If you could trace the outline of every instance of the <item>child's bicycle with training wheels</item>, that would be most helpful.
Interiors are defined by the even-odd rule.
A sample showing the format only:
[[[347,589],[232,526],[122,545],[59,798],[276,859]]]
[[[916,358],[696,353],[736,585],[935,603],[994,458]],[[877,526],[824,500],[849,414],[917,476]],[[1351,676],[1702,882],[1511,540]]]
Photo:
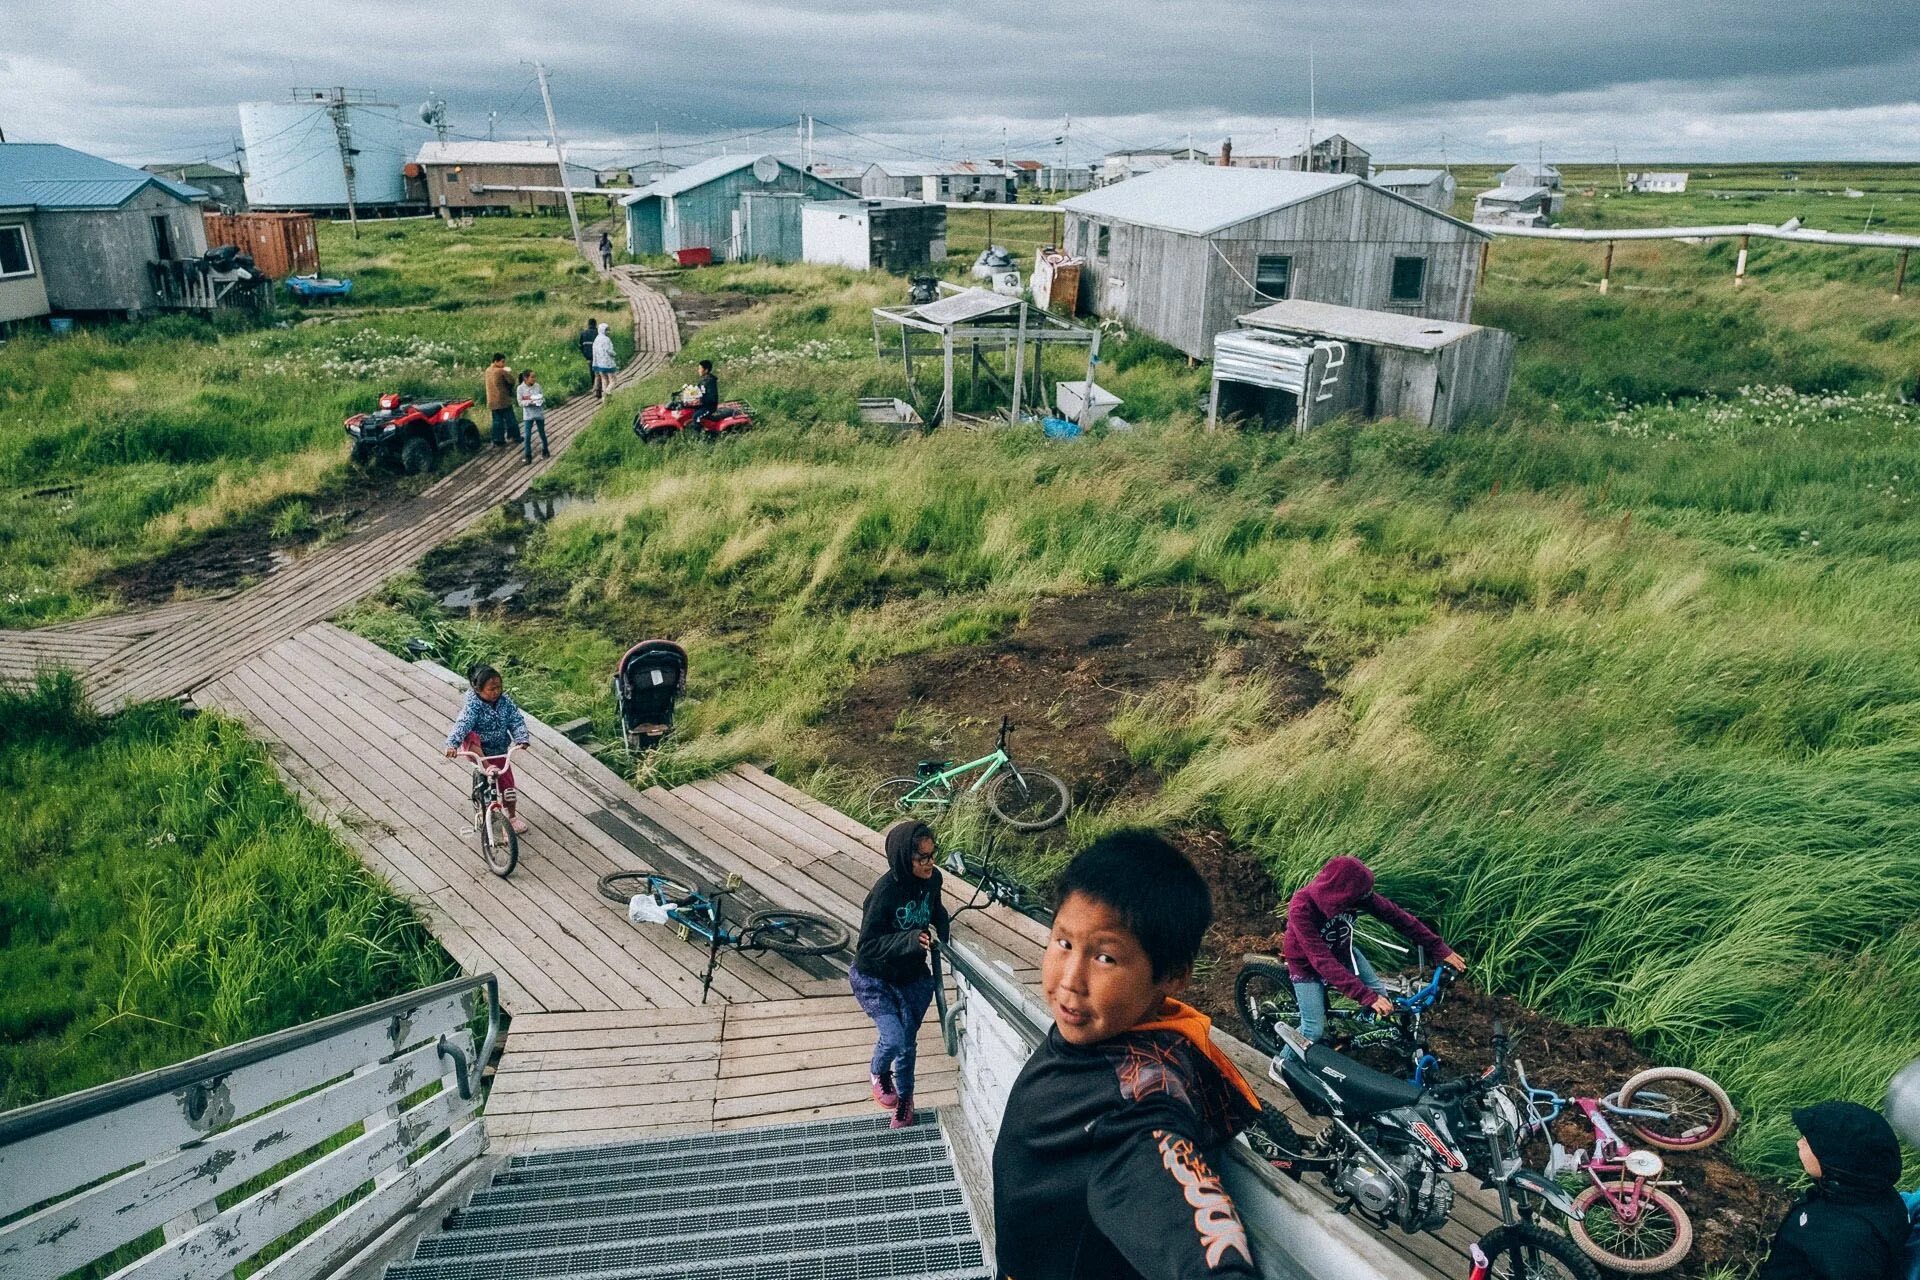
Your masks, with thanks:
[[[868,791],[868,806],[875,812],[930,817],[948,808],[960,794],[982,793],[989,812],[1012,829],[1030,833],[1052,827],[1064,819],[1071,799],[1067,784],[1055,775],[1037,767],[1016,765],[1008,751],[1007,740],[1014,725],[1003,715],[994,752],[956,767],[951,761],[921,761],[915,777],[896,777],[881,782]],[[981,775],[962,792],[956,790],[956,781],[978,769]]]
[[[1378,1048],[1391,1058],[1391,1071],[1422,1087],[1433,1084],[1439,1059],[1431,1052],[1425,1022],[1458,974],[1444,963],[1419,987],[1407,979],[1387,978],[1380,980],[1396,1011],[1390,1017],[1377,1015],[1370,1009],[1334,1001],[1336,993],[1329,990],[1323,1041],[1339,1052],[1349,1053]],[[1299,1003],[1285,963],[1266,955],[1246,955],[1235,979],[1235,1007],[1255,1046],[1270,1056],[1281,1054],[1285,1046],[1277,1027],[1299,1025]]]
[[[706,1001],[721,950],[752,952],[766,950],[794,957],[826,955],[843,949],[849,943],[849,930],[839,922],[813,913],[777,908],[754,912],[738,930],[727,923],[724,900],[739,887],[738,877],[730,875],[717,889],[701,890],[655,873],[632,871],[606,874],[598,880],[601,896],[626,906],[632,923],[672,923],[684,941],[697,935],[707,942],[708,962],[702,981],[702,1004]]]
[[[462,750],[454,753],[469,762],[472,775],[471,797],[474,808],[474,823],[481,855],[489,870],[504,879],[517,867],[519,838],[513,828],[499,781],[505,766],[497,766],[474,752]],[[522,749],[519,743],[509,750]]]
[[[1737,1114],[1724,1089],[1703,1074],[1679,1068],[1656,1068],[1636,1073],[1615,1093],[1604,1098],[1568,1097],[1530,1084],[1520,1063],[1514,1060],[1514,1095],[1525,1113],[1523,1137],[1539,1134],[1552,1144],[1546,1170],[1549,1177],[1584,1174],[1591,1183],[1574,1200],[1582,1216],[1572,1223],[1572,1234],[1583,1251],[1608,1268],[1627,1274],[1652,1274],[1676,1266],[1692,1248],[1693,1230],[1688,1213],[1666,1189],[1679,1186],[1678,1180],[1663,1178],[1664,1161],[1653,1151],[1631,1145],[1614,1125],[1614,1121],[1649,1145],[1672,1151],[1699,1151],[1720,1142],[1737,1124]],[[1590,1150],[1571,1151],[1551,1137],[1550,1126],[1570,1105],[1584,1113],[1596,1137]]]

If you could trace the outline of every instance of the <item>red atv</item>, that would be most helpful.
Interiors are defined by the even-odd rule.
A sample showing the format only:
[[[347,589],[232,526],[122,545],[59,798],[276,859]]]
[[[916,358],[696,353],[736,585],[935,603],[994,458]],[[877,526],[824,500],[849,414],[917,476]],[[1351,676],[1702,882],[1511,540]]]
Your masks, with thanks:
[[[407,474],[421,474],[433,468],[441,450],[453,448],[477,449],[481,443],[480,431],[467,413],[474,403],[472,399],[442,402],[403,403],[398,393],[381,395],[378,410],[351,416],[343,424],[351,442],[350,460],[356,465],[367,466],[378,460],[396,461]]]
[[[642,440],[651,443],[665,442],[691,427],[711,438],[743,432],[751,428],[753,421],[750,408],[744,401],[722,401],[695,426],[694,421],[696,410],[684,402],[683,393],[675,392],[665,404],[645,407],[635,417],[633,429]]]

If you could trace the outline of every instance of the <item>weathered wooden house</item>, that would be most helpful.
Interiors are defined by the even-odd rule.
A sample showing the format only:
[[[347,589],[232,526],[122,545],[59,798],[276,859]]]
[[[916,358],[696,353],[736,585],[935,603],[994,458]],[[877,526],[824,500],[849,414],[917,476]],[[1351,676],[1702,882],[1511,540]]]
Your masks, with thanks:
[[[1689,174],[1683,171],[1664,171],[1660,172],[1632,172],[1627,174],[1627,185],[1630,192],[1648,194],[1681,194],[1687,190]]]
[[[1297,298],[1442,320],[1465,321],[1470,313],[1477,280],[1479,250],[1489,233],[1352,176],[1182,165],[1064,200],[1067,250],[1087,260],[1081,302],[1202,359],[1210,355],[1214,336],[1233,327],[1236,316],[1265,303]]]
[[[1457,192],[1457,182],[1449,171],[1437,169],[1408,169],[1379,172],[1370,179],[1374,185],[1399,194],[1440,212],[1451,213]]]
[[[890,160],[869,165],[861,177],[860,194],[867,198],[917,199],[926,201],[999,203],[1010,202],[1015,198],[1015,177],[997,164],[976,161],[928,162]]]
[[[427,202],[435,212],[524,211],[564,208],[565,195],[560,189],[560,165],[555,149],[548,143],[533,142],[456,140],[425,142],[414,161],[424,182]],[[598,176],[592,167],[568,163],[570,185],[577,189],[597,186]]]
[[[1095,168],[1089,165],[1061,165],[1046,165],[1037,177],[1037,185],[1040,190],[1051,192],[1075,192],[1089,190],[1094,184]]]
[[[247,207],[243,176],[239,173],[211,163],[194,162],[182,164],[159,164],[143,166],[145,171],[167,179],[180,185],[197,189],[206,193],[209,205],[243,212]]]
[[[1096,185],[1112,185],[1175,165],[1195,164],[1202,165],[1214,163],[1214,157],[1204,150],[1188,146],[1176,148],[1149,148],[1112,152],[1105,155],[1095,175]]]
[[[1276,148],[1270,143],[1257,143],[1240,153],[1229,152],[1228,164],[1234,167],[1367,176],[1371,166],[1371,154],[1342,135],[1333,134],[1306,147]]]
[[[903,274],[917,268],[940,266],[946,260],[947,210],[941,205],[909,200],[851,199],[807,202],[801,209],[803,258],[806,262],[846,266],[861,270],[878,269]]]
[[[1562,175],[1555,167],[1541,162],[1522,162],[1511,167],[1500,176],[1500,186],[1510,188],[1522,188],[1543,187],[1557,191],[1562,187]]]
[[[1488,225],[1542,226],[1549,224],[1560,205],[1556,192],[1544,186],[1522,187],[1503,187],[1480,192],[1475,198],[1472,220],[1475,224]]]
[[[138,314],[153,309],[200,304],[174,290],[179,277],[173,268],[204,256],[206,244],[200,209],[203,193],[157,175],[54,144],[0,143],[0,211],[0,253],[0,320],[54,312]],[[23,310],[45,294],[39,312]]]
[[[735,261],[762,258],[773,261],[797,261],[802,255],[800,204],[807,200],[846,200],[852,194],[770,154],[714,157],[668,174],[623,199],[628,230],[628,251],[634,255],[675,254],[698,249],[710,250],[713,261]]]

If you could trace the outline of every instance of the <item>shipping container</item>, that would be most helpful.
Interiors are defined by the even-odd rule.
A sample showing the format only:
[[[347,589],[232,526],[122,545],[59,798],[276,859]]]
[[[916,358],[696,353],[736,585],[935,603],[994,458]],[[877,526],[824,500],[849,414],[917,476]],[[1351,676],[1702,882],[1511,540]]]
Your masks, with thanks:
[[[291,275],[318,273],[319,265],[314,217],[304,213],[258,212],[237,214],[204,212],[208,248],[230,245],[251,256],[260,270],[273,279],[284,279]]]

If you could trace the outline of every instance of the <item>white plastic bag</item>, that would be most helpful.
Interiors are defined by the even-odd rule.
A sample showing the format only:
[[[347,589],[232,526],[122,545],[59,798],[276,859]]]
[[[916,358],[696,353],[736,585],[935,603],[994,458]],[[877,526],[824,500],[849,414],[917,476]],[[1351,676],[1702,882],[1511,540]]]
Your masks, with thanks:
[[[654,900],[651,896],[641,895],[630,899],[628,910],[628,919],[635,924],[665,924],[670,922],[667,908]]]

